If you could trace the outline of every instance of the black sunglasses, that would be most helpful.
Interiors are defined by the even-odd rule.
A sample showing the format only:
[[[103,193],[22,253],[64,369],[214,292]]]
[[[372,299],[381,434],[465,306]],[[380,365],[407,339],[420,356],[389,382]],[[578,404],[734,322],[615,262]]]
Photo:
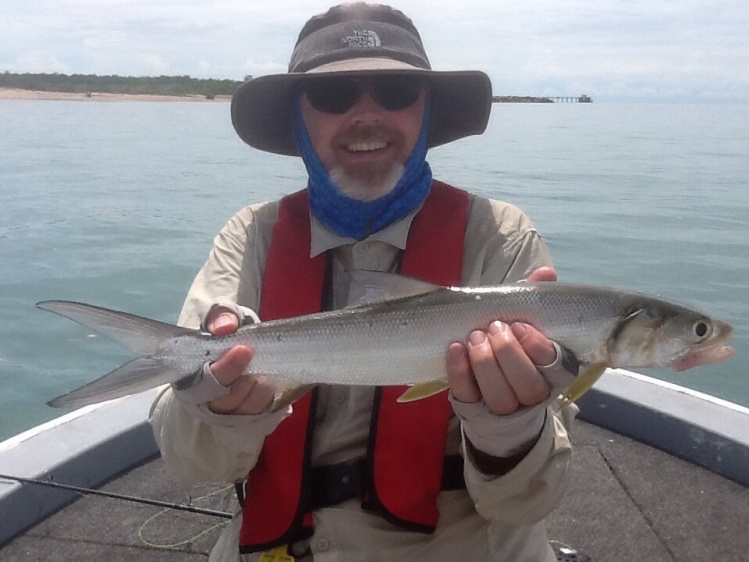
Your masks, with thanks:
[[[389,111],[396,111],[404,109],[414,104],[419,98],[424,82],[420,77],[411,75],[381,75],[365,77],[343,77],[343,76],[316,78],[304,82],[302,88],[313,108],[321,112],[332,114],[342,114],[354,107],[364,92],[368,91],[379,105]]]

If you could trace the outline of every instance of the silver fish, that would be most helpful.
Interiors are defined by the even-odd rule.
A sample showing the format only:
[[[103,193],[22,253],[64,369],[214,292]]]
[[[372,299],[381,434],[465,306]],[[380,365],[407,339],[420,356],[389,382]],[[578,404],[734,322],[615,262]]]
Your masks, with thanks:
[[[401,399],[412,400],[446,389],[445,352],[451,342],[464,341],[472,330],[486,329],[492,321],[530,323],[573,355],[585,370],[563,393],[565,403],[576,399],[589,388],[607,367],[635,369],[667,365],[679,370],[728,359],[735,351],[725,345],[734,330],[727,324],[675,303],[638,293],[591,286],[556,283],[529,283],[471,288],[443,287],[391,274],[354,271],[352,284],[361,304],[333,311],[247,325],[228,336],[217,336],[87,304],[64,301],[43,301],[36,306],[69,318],[117,342],[140,356],[83,387],[51,400],[52,407],[81,406],[131,394],[191,376],[207,361],[213,361],[235,344],[251,345],[255,353],[247,373],[271,379],[281,394],[302,386],[318,384],[364,385],[417,385]]]

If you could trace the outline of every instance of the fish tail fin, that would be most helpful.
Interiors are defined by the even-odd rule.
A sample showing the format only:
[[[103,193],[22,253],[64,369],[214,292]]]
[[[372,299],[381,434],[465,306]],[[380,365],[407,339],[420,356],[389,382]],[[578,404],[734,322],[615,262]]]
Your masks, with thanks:
[[[129,362],[88,384],[52,400],[48,404],[54,407],[79,407],[128,395],[181,379],[190,373],[179,372],[165,363],[157,356],[160,345],[166,340],[182,335],[194,333],[194,331],[143,317],[86,304],[67,301],[44,301],[36,304],[39,308],[68,318],[116,342],[140,357]]]
[[[37,303],[38,308],[55,313],[74,321],[108,338],[136,354],[140,356],[148,356],[154,354],[162,342],[167,339],[192,332],[192,330],[127,313],[112,310],[92,305],[68,301],[51,300]]]
[[[153,388],[183,378],[184,374],[171,369],[158,359],[141,357],[128,362],[107,374],[75,390],[52,399],[48,404],[53,407],[80,407],[125,396]]]

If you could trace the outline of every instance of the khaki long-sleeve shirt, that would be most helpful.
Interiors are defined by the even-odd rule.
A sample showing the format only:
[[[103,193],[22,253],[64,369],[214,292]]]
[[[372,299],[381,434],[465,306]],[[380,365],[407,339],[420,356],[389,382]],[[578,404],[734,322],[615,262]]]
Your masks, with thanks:
[[[439,497],[440,520],[434,535],[407,532],[362,509],[357,499],[315,511],[315,531],[309,545],[316,561],[374,561],[378,560],[550,562],[556,559],[547,542],[543,519],[559,502],[565,489],[571,453],[568,435],[560,417],[549,410],[539,437],[532,449],[514,469],[499,478],[481,474],[468,459],[465,463],[466,490],[442,492]],[[228,416],[188,407],[167,386],[154,403],[150,419],[167,468],[188,482],[243,480],[255,464],[265,438],[287,412],[254,416]],[[193,282],[180,317],[180,325],[198,327],[214,301],[225,296],[241,305],[258,310],[266,255],[280,204],[273,202],[246,207],[235,215],[217,236],[208,259]],[[516,206],[471,195],[465,241],[461,284],[466,286],[493,285],[525,279],[534,269],[551,263],[546,245],[527,217]],[[324,387],[320,389],[313,444],[312,465],[327,465],[365,456],[373,396],[372,387]],[[396,271],[414,213],[361,241],[341,238],[312,217],[312,256],[330,250],[334,261],[340,268]],[[226,562],[241,560],[238,552],[239,514],[223,533],[209,560]],[[458,417],[451,418],[447,439],[447,454],[465,454]],[[341,280],[333,278],[333,305],[342,306]],[[259,555],[245,555],[244,560],[257,560]]]

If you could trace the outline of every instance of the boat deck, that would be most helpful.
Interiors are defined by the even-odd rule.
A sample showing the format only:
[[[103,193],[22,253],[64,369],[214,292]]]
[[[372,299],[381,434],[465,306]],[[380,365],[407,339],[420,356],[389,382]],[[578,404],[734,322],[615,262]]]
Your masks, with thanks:
[[[732,481],[661,451],[578,420],[573,435],[575,446],[573,474],[569,490],[563,503],[548,519],[549,538],[585,551],[596,562],[642,561],[647,562],[703,562],[707,560],[726,562],[746,562],[749,551],[749,489]],[[174,511],[163,512],[162,508],[99,497],[85,496],[8,543],[0,551],[0,558],[6,562],[49,561],[90,561],[191,562],[205,561],[220,531],[221,518]],[[107,491],[173,502],[186,502],[223,511],[234,510],[233,489],[217,487],[185,488],[167,476],[162,461],[157,458],[119,477],[103,487]]]

